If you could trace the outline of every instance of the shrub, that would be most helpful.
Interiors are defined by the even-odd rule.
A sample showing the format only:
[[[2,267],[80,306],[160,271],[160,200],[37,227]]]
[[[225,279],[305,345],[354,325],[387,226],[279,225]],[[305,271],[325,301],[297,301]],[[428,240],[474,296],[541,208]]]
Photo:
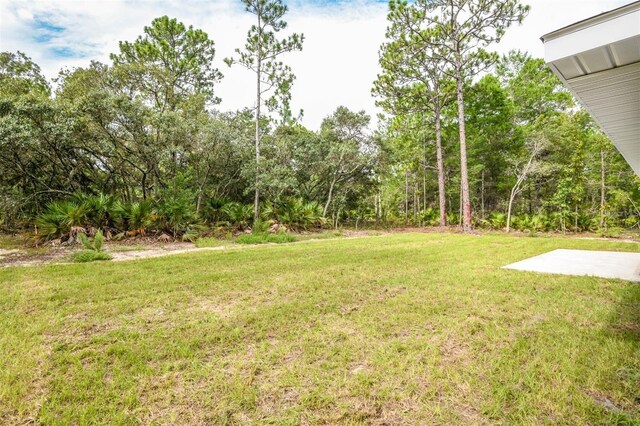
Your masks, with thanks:
[[[265,221],[260,219],[253,223],[252,232],[254,234],[267,234],[269,231],[271,223],[269,221]]]
[[[89,250],[98,252],[102,251],[102,247],[104,242],[104,237],[102,231],[98,229],[92,241],[83,233],[78,233],[78,239],[81,243],[84,246],[85,250]]]
[[[80,205],[84,206],[85,212],[85,217],[84,226],[90,226],[105,230],[109,228],[114,227],[117,220],[119,209],[119,204],[114,196],[102,194],[96,195],[92,195],[76,194],[73,199]]]
[[[167,186],[159,191],[159,196],[156,205],[156,210],[158,214],[162,229],[172,234],[174,238],[184,233],[197,223],[194,201],[195,196],[189,185],[189,180],[183,174],[179,174],[169,181]]]
[[[231,202],[226,204],[222,207],[221,211],[226,220],[234,227],[240,229],[244,229],[248,227],[253,218],[253,205],[245,205],[235,202]]]
[[[597,235],[602,237],[609,238],[618,238],[621,236],[622,232],[622,228],[612,226],[605,229],[604,228],[599,230],[598,229]]]
[[[452,225],[458,225],[460,222],[461,224],[461,218],[459,214],[457,213],[452,212],[448,212],[446,216],[447,216],[447,224]]]
[[[147,200],[130,203],[118,203],[116,208],[117,220],[117,226],[121,231],[126,231],[128,236],[135,236],[139,235],[144,236],[157,220],[158,216],[153,211],[152,204]]]
[[[229,200],[222,198],[214,198],[216,197],[204,201],[200,215],[200,216],[205,222],[211,224],[215,224],[225,219],[225,214],[223,210],[224,206],[229,203]]]
[[[439,211],[430,207],[425,210],[421,210],[420,214],[422,221],[426,226],[437,226],[440,224],[439,215]]]
[[[79,229],[85,224],[86,216],[86,207],[75,201],[56,201],[47,205],[45,212],[36,218],[36,225],[40,234],[47,238],[68,238],[77,231],[84,232],[84,229]]]
[[[493,212],[488,218],[487,220],[489,224],[489,226],[493,229],[502,229],[506,227],[507,218],[507,214],[500,212]]]
[[[80,250],[82,251],[77,251],[72,254],[71,257],[73,261],[79,263],[83,263],[95,261],[104,261],[112,259],[111,255],[103,251],[87,250]]]
[[[274,219],[292,229],[301,230],[306,230],[312,227],[318,227],[324,225],[324,219],[322,216],[322,207],[316,202],[305,203],[301,198],[291,198],[270,207]]]

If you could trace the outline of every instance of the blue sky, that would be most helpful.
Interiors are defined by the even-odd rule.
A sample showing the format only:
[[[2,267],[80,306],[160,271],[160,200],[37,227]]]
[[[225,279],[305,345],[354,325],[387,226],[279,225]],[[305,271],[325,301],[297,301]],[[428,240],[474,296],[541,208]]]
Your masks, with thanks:
[[[54,78],[60,69],[88,65],[91,60],[108,62],[108,54],[117,51],[119,40],[134,40],[154,18],[166,14],[207,32],[217,45],[216,64],[225,75],[216,92],[223,100],[220,109],[231,110],[253,105],[252,75],[238,68],[228,69],[221,60],[232,55],[234,48],[242,45],[247,29],[253,23],[238,0],[4,0],[0,4],[0,50],[23,51],[39,64],[48,78]],[[305,33],[305,49],[285,59],[292,67],[297,77],[293,91],[293,108],[305,110],[303,123],[313,129],[318,128],[322,119],[341,104],[355,110],[363,109],[375,116],[377,109],[369,91],[378,71],[378,49],[384,38],[387,8],[385,0],[289,0],[288,30]],[[534,56],[543,57],[543,49],[539,37],[543,34],[604,11],[626,4],[631,0],[528,0],[532,11],[521,27],[510,28],[503,42],[495,48],[502,53],[514,48],[528,51]]]

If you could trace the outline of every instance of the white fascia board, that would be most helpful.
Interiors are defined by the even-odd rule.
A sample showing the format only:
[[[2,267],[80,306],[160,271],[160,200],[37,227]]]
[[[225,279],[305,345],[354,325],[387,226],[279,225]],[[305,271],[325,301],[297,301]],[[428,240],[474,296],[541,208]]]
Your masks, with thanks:
[[[636,9],[622,15],[613,17],[573,31],[567,31],[566,33],[555,36],[550,35],[543,37],[545,48],[545,61],[548,63],[571,56],[622,40],[636,36],[640,34],[640,3]]]

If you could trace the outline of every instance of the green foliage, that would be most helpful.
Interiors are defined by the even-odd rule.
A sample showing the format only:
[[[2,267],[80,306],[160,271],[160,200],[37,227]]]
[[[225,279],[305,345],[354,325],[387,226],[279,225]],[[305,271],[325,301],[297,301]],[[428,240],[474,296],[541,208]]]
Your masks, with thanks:
[[[500,212],[492,212],[488,219],[489,226],[493,229],[503,229],[506,227],[507,217],[506,213]]]
[[[289,9],[281,0],[242,0],[245,6],[245,10],[255,16],[257,21],[248,31],[244,50],[236,49],[237,58],[228,58],[224,61],[230,66],[238,64],[256,73],[258,78],[264,82],[264,91],[272,89],[272,97],[265,99],[257,99],[258,103],[264,103],[270,111],[279,111],[283,123],[290,123],[293,117],[290,109],[291,89],[295,77],[292,72],[290,67],[284,64],[280,58],[285,53],[302,50],[304,35],[293,33],[281,39],[277,39],[277,33],[286,28],[288,24],[282,19]]]
[[[214,90],[221,76],[214,67],[215,43],[202,31],[165,16],[154,20],[136,40],[123,41],[111,60],[61,72],[53,95],[38,66],[23,53],[0,52],[0,228],[9,231],[32,230],[42,239],[75,240],[79,233],[93,234],[99,228],[107,239],[164,233],[191,241],[203,233],[202,222],[219,235],[250,229],[262,234],[267,223],[302,232],[326,226],[429,226],[439,224],[437,212],[445,209],[451,226],[461,223],[458,213],[463,200],[458,107],[450,102],[458,81],[463,97],[469,195],[477,226],[502,230],[512,188],[519,187],[511,205],[515,229],[531,232],[549,231],[578,232],[640,227],[640,181],[594,122],[579,108],[543,60],[513,51],[498,60],[495,70],[477,79],[471,78],[480,66],[498,58],[482,50],[502,37],[507,27],[519,21],[528,11],[516,1],[391,1],[387,39],[379,52],[382,71],[373,89],[386,113],[375,132],[369,132],[370,116],[338,106],[316,132],[294,123],[289,103],[293,75],[278,54],[301,49],[302,35],[285,36],[287,7],[278,0],[245,0],[246,9],[256,18],[245,45],[230,62],[258,71],[256,59],[261,54],[262,89],[274,88],[257,103],[270,111],[269,116],[257,116],[254,108],[225,114],[210,108],[219,101]],[[518,184],[523,161],[529,158],[531,140],[539,137],[549,142],[537,157],[536,172]],[[261,201],[260,223],[253,224],[251,203],[258,188]],[[469,30],[459,34],[461,53],[452,44],[455,28]],[[455,53],[463,63],[456,74]],[[489,15],[496,19],[481,26]]]
[[[96,261],[109,260],[113,257],[102,250],[104,241],[104,237],[101,230],[97,230],[93,239],[89,239],[85,233],[78,233],[78,239],[85,249],[72,253],[71,257],[74,262],[82,263]]]
[[[85,249],[85,250],[89,250],[93,251],[98,252],[102,251],[102,249],[104,242],[104,236],[101,230],[97,230],[93,240],[89,239],[86,234],[82,233],[78,233],[78,239]]]
[[[47,205],[45,212],[38,216],[35,222],[38,230],[38,234],[42,235],[46,238],[63,238],[68,237],[72,230],[78,227],[82,227],[85,223],[87,213],[86,206],[75,201],[56,201]]]
[[[427,208],[427,209],[422,211],[421,214],[421,219],[424,224],[428,226],[435,226],[439,225],[439,211],[435,209],[431,208]]]
[[[189,180],[185,175],[179,174],[168,182],[167,186],[159,191],[158,198],[156,201],[156,211],[159,217],[158,219],[162,224],[162,228],[170,233],[175,237],[184,233],[191,228],[197,223],[194,201],[195,196],[189,185]]]
[[[236,202],[230,202],[221,207],[221,212],[226,220],[234,227],[241,229],[246,229],[252,221],[253,215],[253,205],[246,205]]]
[[[132,43],[125,41],[119,43],[120,53],[111,55],[114,64],[127,74],[135,79],[137,87],[147,93],[151,99],[173,110],[193,93],[204,93],[211,97],[214,85],[222,78],[222,74],[212,66],[215,54],[214,43],[204,31],[185,25],[173,18],[163,16],[153,20],[150,26],[144,27],[144,34]],[[216,98],[211,98],[216,104],[220,101]]]
[[[82,205],[85,211],[84,225],[98,228],[105,229],[115,226],[120,209],[119,204],[114,196],[103,194],[94,195],[76,194],[73,199],[80,205]]]
[[[282,202],[274,204],[270,207],[271,214],[273,219],[291,229],[298,230],[306,230],[315,227],[320,227],[324,222],[322,215],[322,208],[317,202],[306,202],[299,198],[290,198]]]
[[[259,219],[256,221],[254,221],[252,228],[252,233],[255,234],[265,234],[269,232],[270,225],[271,225],[269,221],[264,221]]]
[[[205,201],[201,214],[202,219],[206,222],[210,224],[215,224],[220,221],[224,220],[224,216],[223,207],[231,201],[225,198],[217,198],[213,197]]]
[[[82,250],[74,252],[71,256],[71,259],[77,263],[84,263],[98,261],[102,261],[111,260],[112,256],[107,253],[102,251],[88,250]]]
[[[238,236],[235,240],[236,243],[241,244],[256,244],[275,243],[277,244],[294,242],[298,239],[293,235],[284,233],[270,234],[255,234],[245,234]]]
[[[121,230],[126,231],[129,236],[142,236],[146,235],[148,229],[151,228],[158,219],[158,216],[153,212],[153,208],[151,202],[147,200],[143,201],[130,203],[118,203],[116,217],[118,218],[117,225]]]
[[[0,52],[0,98],[13,98],[25,95],[44,96],[49,96],[50,92],[50,88],[44,76],[42,75],[40,67],[22,52],[19,51],[15,53],[9,52]]]

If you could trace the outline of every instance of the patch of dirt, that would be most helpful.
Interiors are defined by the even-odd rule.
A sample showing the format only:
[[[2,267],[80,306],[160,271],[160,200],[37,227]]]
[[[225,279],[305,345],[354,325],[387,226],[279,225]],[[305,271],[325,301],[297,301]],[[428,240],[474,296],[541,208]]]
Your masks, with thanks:
[[[6,250],[0,250],[0,267],[17,266],[28,266],[41,265],[51,263],[64,263],[69,256],[73,251],[73,249],[66,247],[53,247],[47,250],[40,250],[34,253],[33,251],[20,249]]]
[[[0,249],[0,258],[1,258],[15,254],[19,253],[20,251],[16,249],[7,250],[3,249]]]
[[[594,391],[589,391],[585,392],[591,397],[595,404],[603,408],[608,411],[615,413],[621,413],[624,411],[616,405],[606,396]]]
[[[171,243],[161,246],[148,249],[146,248],[139,250],[124,251],[110,252],[113,261],[122,261],[160,257],[169,255],[186,253],[195,251],[218,250],[222,250],[226,247],[222,246],[217,247],[197,248],[193,243]]]
[[[212,300],[202,297],[194,298],[190,304],[189,310],[194,311],[201,311],[214,313],[216,315],[221,318],[227,318],[231,316],[234,312],[235,308],[237,305],[237,301],[232,300],[227,302],[218,303]]]
[[[365,371],[368,369],[368,366],[365,361],[365,363],[358,363],[354,364],[349,367],[350,374],[355,375]]]
[[[52,247],[45,251],[41,251],[34,253],[24,250],[15,249],[13,250],[0,250],[0,267],[19,266],[38,266],[48,264],[64,264],[70,262],[69,258],[73,252],[81,248],[78,246],[68,246],[66,247]],[[191,243],[169,243],[167,244],[154,244],[150,246],[145,246],[138,250],[114,251],[109,251],[109,245],[106,245],[105,249],[112,257],[113,262],[161,257],[169,255],[200,251],[224,250],[225,246],[199,248]]]
[[[450,337],[438,345],[442,363],[446,365],[467,365],[470,361],[472,354],[468,344],[464,342],[458,341]]]
[[[142,424],[188,424],[198,425],[212,424],[212,410],[207,401],[200,397],[194,399],[193,395],[207,395],[206,389],[211,385],[205,379],[201,378],[186,377],[182,372],[169,372],[161,374],[159,373],[143,379],[139,385],[139,393],[142,403],[136,415],[138,421]]]

